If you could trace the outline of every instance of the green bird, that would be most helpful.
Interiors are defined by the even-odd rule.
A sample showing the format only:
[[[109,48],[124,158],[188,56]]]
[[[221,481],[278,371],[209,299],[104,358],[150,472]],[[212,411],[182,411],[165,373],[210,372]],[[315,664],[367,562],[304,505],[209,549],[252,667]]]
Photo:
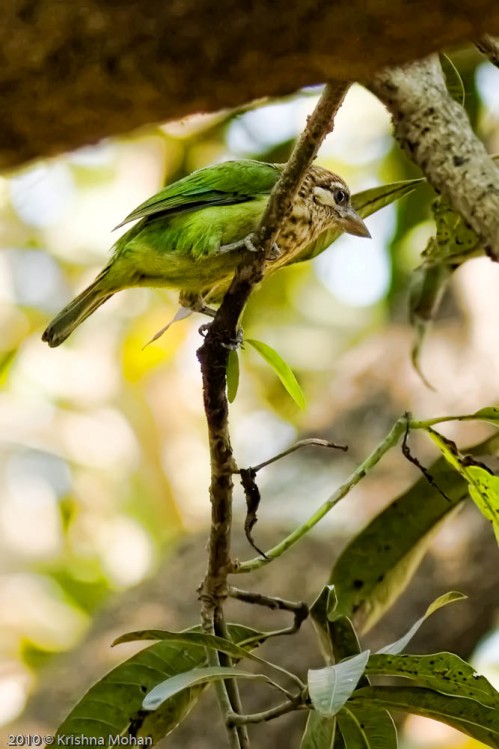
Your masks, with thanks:
[[[252,247],[251,235],[258,227],[272,190],[284,169],[284,165],[245,160],[225,162],[198,170],[164,188],[129,214],[119,226],[138,220],[114,245],[111,259],[91,285],[72,301],[52,320],[42,337],[52,348],[60,345],[82,322],[115,293],[126,288],[140,286],[180,289],[180,305],[198,311],[207,311],[207,304],[220,302],[231,281],[236,269]],[[349,189],[340,177],[319,166],[312,166],[308,171],[278,236],[276,257],[266,259],[265,276],[283,265],[307,258],[307,251],[325,232],[334,228],[362,237],[370,237],[369,232],[364,222],[351,206]]]

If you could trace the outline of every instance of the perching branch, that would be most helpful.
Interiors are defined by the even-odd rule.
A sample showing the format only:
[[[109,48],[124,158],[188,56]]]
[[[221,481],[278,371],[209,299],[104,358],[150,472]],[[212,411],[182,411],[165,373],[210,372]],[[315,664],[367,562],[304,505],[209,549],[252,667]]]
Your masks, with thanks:
[[[266,256],[276,239],[281,225],[290,209],[292,201],[325,136],[332,128],[334,117],[342,102],[349,85],[343,82],[327,85],[296,146],[284,171],[272,193],[260,226],[253,239],[253,243],[259,251],[250,256],[248,261],[240,265],[198,353],[202,373],[204,405],[207,420],[211,465],[210,497],[212,508],[211,527],[208,550],[208,567],[200,592],[203,628],[207,633],[221,634],[217,629],[223,621],[222,606],[227,594],[227,577],[232,568],[230,553],[230,542],[232,514],[233,475],[237,470],[232,452],[228,424],[228,403],[226,393],[226,370],[230,347],[236,345],[238,322],[252,289],[261,280]],[[222,682],[218,698],[226,715],[229,699]],[[234,727],[227,726],[232,746],[237,746]]]
[[[370,88],[385,104],[392,115],[396,138],[412,160],[419,166],[430,183],[462,216],[482,241],[486,252],[495,260],[499,260],[499,171],[487,154],[483,145],[473,132],[465,111],[448,93],[438,57],[431,57],[402,68],[388,69],[376,75],[370,83]]]
[[[204,619],[211,620],[213,611],[225,597],[227,575],[230,570],[230,528],[231,520],[232,476],[237,470],[232,453],[228,428],[228,405],[225,388],[227,359],[231,342],[237,340],[237,325],[249,295],[262,276],[266,253],[275,241],[281,224],[290,208],[291,202],[316,154],[323,139],[331,128],[333,119],[344,97],[349,84],[341,83],[327,86],[281,177],[272,193],[260,227],[253,240],[256,247],[262,251],[253,255],[249,262],[241,264],[198,353],[202,371],[204,402],[208,425],[212,474],[210,493],[212,505],[212,529],[210,538],[208,571],[201,592]]]

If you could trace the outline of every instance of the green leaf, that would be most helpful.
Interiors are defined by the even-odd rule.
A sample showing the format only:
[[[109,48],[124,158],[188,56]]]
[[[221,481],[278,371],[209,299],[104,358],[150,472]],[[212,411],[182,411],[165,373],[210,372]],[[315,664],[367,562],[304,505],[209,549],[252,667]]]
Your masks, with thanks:
[[[447,495],[449,502],[422,478],[406,492],[397,498],[359,533],[344,550],[334,565],[329,582],[334,584],[338,602],[334,615],[352,617],[354,624],[365,632],[374,625],[404,590],[418,566],[433,535],[443,520],[464,500],[468,493],[467,483],[457,472],[451,469],[443,457],[431,466],[430,471],[436,483]],[[495,454],[499,447],[499,436],[497,435],[468,449],[467,453],[479,455]]]
[[[337,714],[354,691],[364,671],[371,651],[366,650],[359,654],[334,665],[308,671],[308,687],[311,700],[316,711],[324,715],[333,716]]]
[[[334,586],[330,585],[325,585],[310,608],[310,616],[320,644],[321,650],[328,665],[334,661],[334,657],[332,635],[330,628],[331,623],[328,616],[335,610],[337,602]]]
[[[234,349],[229,351],[226,374],[227,384],[227,396],[229,403],[233,403],[236,397],[239,385],[240,373],[238,352]]]
[[[240,669],[218,666],[195,669],[182,673],[177,674],[155,686],[146,696],[143,701],[143,708],[146,710],[156,710],[166,702],[172,699],[185,690],[198,685],[231,678],[263,679],[272,683],[265,675],[249,673]]]
[[[429,426],[426,431],[441,451],[448,463],[467,481],[469,494],[481,512],[492,524],[496,538],[499,544],[499,477],[494,475],[486,466],[469,456],[461,454],[454,442],[444,437]]]
[[[486,518],[492,522],[493,527],[497,542],[499,543],[499,477],[491,474],[483,467],[476,465],[467,468],[467,474],[470,480],[469,489],[470,496]]]
[[[179,694],[154,713],[145,713],[142,709],[143,696],[159,683],[172,675],[207,665],[206,649],[198,645],[189,645],[179,648],[177,643],[159,642],[143,650],[120,664],[91,687],[70,712],[58,729],[57,735],[66,737],[86,735],[100,740],[99,746],[109,746],[109,737],[133,735],[138,737],[150,735],[155,743],[172,731],[188,714],[199,698],[205,686],[195,686]],[[230,635],[237,643],[255,637],[259,634],[256,630],[237,625],[229,625]]]
[[[446,81],[446,85],[450,96],[462,106],[464,105],[465,97],[465,91],[462,79],[457,69],[451,59],[443,53],[440,53],[439,56],[441,65]]]
[[[267,344],[254,339],[245,339],[245,342],[254,348],[260,355],[272,368],[291,397],[300,409],[304,409],[306,405],[305,397],[294,374],[289,366],[279,354],[271,347]]]
[[[311,710],[308,716],[305,730],[300,745],[300,749],[332,749],[335,743],[336,723],[336,718],[322,715],[314,710]]]
[[[426,619],[439,609],[447,605],[456,601],[466,599],[468,596],[456,591],[451,591],[435,599],[428,607],[424,615],[413,624],[406,634],[396,641],[376,651],[380,654],[397,654],[404,650],[407,645],[417,632]]]
[[[285,669],[256,655],[243,647],[225,638],[198,632],[189,631],[183,632],[174,632],[163,630],[143,630],[128,633],[121,636],[114,641],[113,645],[134,641],[155,640],[182,643],[190,646],[195,645],[211,649],[216,651],[233,657],[239,660],[245,658],[250,659],[268,667],[273,668],[286,675],[289,676],[289,672]],[[258,643],[252,639],[251,643],[254,648]]]
[[[484,407],[478,411],[473,414],[474,418],[486,421],[495,425],[495,426],[499,426],[499,408],[495,407]]]
[[[422,370],[420,362],[422,349],[425,337],[438,310],[453,273],[453,268],[447,264],[430,264],[424,263],[411,274],[409,286],[409,317],[411,325],[415,332],[415,338],[411,353],[411,358],[414,368],[426,385],[431,388]]]
[[[420,685],[434,690],[443,694],[472,699],[484,706],[499,710],[499,694],[484,676],[478,674],[470,665],[455,654],[445,652],[426,655],[396,655],[376,653],[370,656],[366,669],[366,673],[408,678],[417,681]]]
[[[334,613],[337,603],[337,599],[334,587],[333,585],[325,585],[315,600],[310,607],[310,612],[311,616],[321,622],[325,622],[334,618]]]
[[[370,709],[374,707],[382,707],[392,710],[421,715],[447,724],[467,734],[473,738],[495,749],[499,749],[499,711],[485,706],[471,699],[444,695],[429,689],[414,687],[404,687],[376,686],[357,690],[352,697],[348,705],[354,710],[357,705],[365,709]]]
[[[339,727],[344,740],[346,749],[397,749],[397,734],[395,726],[391,717],[387,711],[379,708],[363,708],[356,704],[354,708],[350,701],[338,714],[337,718]]]

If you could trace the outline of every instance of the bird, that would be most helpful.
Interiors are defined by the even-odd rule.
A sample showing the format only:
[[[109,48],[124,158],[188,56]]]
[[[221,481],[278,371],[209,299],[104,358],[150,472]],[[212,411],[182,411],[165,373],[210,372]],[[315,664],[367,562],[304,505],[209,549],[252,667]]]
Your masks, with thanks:
[[[131,212],[116,228],[137,220],[113,245],[111,259],[88,287],[67,305],[50,323],[41,338],[53,348],[64,342],[78,326],[114,294],[129,287],[161,287],[180,290],[180,306],[192,310],[210,312],[209,304],[220,303],[238,266],[253,247],[251,237],[259,225],[272,190],[282,174],[285,165],[248,160],[226,161],[199,169],[165,187]],[[265,261],[264,277],[284,265],[306,259],[313,254],[314,247],[333,229],[362,237],[371,237],[367,227],[351,205],[349,188],[341,177],[320,166],[313,165],[308,170],[277,237],[277,251]]]

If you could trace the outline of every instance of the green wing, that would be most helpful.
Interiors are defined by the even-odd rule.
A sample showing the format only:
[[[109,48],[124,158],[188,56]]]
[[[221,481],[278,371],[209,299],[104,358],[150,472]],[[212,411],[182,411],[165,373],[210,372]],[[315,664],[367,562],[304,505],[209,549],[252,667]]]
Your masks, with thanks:
[[[263,194],[270,194],[282,171],[281,165],[275,165],[249,160],[229,161],[200,169],[166,187],[143,203],[125,218],[116,228],[120,227],[134,220],[161,214],[169,216],[191,210],[210,206],[234,204],[254,199]]]

